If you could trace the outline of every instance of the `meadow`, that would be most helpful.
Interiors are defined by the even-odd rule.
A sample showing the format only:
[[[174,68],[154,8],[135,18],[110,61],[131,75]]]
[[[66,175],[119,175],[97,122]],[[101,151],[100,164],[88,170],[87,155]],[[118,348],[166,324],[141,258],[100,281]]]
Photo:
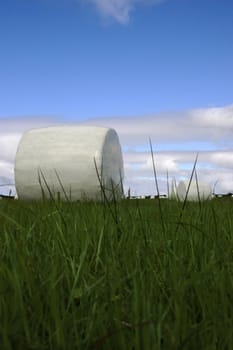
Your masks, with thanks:
[[[0,348],[4,350],[17,349],[25,350],[30,349],[99,349],[124,350],[154,349],[179,350],[183,349],[194,350],[200,349],[209,350],[233,350],[233,201],[229,198],[208,201],[180,203],[172,200],[126,200],[100,203],[88,202],[76,202],[46,201],[39,203],[5,200],[0,201]]]

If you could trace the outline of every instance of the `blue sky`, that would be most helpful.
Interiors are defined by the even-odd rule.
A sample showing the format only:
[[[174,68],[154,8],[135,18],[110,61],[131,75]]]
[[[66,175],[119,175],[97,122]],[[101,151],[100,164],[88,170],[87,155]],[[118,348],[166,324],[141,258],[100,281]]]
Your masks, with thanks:
[[[134,158],[128,161],[129,155],[136,154],[138,158],[148,150],[148,136],[152,137],[159,152],[166,152],[168,161],[170,152],[229,152],[233,151],[232,137],[233,71],[233,4],[232,0],[41,0],[5,0],[0,3],[0,103],[1,135],[5,137],[4,145],[5,155],[13,147],[8,135],[15,135],[15,141],[24,130],[34,125],[70,122],[84,122],[111,126],[116,128],[122,141],[126,163],[127,186],[133,180]],[[229,175],[233,165],[230,160],[228,168],[218,167],[222,184],[219,190],[226,191],[233,189],[233,181]],[[200,121],[205,120],[205,126],[200,123],[194,138],[192,131],[194,118]],[[177,173],[187,167],[177,155]],[[161,138],[156,130],[162,124],[166,131]],[[146,190],[135,182],[135,194]],[[140,130],[144,128],[145,120],[148,127],[142,134],[144,138],[140,140]],[[13,163],[13,154],[8,158],[8,166]],[[213,131],[203,136],[203,128]],[[10,178],[10,173],[3,173],[4,179]],[[7,126],[11,119],[14,126]],[[19,125],[26,125],[23,130]],[[190,157],[188,165],[194,157]],[[200,116],[201,110],[204,117]]]
[[[232,103],[233,87],[233,2],[229,0],[168,0],[157,4],[143,5],[143,1],[139,2],[129,14],[129,20],[122,24],[112,16],[104,17],[91,1],[69,0],[7,0],[0,3],[0,30],[1,54],[0,58],[1,96],[0,116],[35,115],[56,115],[73,120],[96,117],[120,116],[152,113],[168,110],[180,110],[193,108],[219,106]]]

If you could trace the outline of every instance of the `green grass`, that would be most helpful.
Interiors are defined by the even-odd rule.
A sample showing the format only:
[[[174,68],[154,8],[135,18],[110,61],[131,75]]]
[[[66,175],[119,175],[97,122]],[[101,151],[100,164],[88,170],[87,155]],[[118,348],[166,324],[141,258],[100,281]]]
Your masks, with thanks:
[[[76,203],[53,202],[35,203],[1,200],[0,208],[0,349],[41,349],[84,349],[135,350],[139,349],[194,350],[200,349],[209,350],[233,349],[233,202],[227,199],[223,200],[219,199],[200,203],[187,202],[185,206],[175,201],[161,200],[160,205],[157,200],[126,200],[116,203],[94,203],[90,202]]]

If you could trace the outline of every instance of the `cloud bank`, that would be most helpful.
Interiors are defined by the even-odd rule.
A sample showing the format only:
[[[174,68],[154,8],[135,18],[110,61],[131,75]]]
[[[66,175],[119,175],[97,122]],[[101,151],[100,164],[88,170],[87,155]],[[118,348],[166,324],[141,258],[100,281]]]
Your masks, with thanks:
[[[111,127],[114,127],[118,132],[123,149],[124,162],[125,166],[125,188],[131,188],[131,193],[135,195],[156,194],[153,172],[152,161],[149,144],[149,137],[152,140],[157,172],[158,173],[161,192],[167,193],[167,182],[166,175],[168,171],[169,178],[175,178],[177,181],[189,178],[192,170],[196,155],[199,154],[198,158],[197,169],[199,181],[208,182],[214,187],[217,193],[222,193],[233,192],[233,105],[220,108],[211,108],[199,109],[177,112],[169,112],[146,116],[141,116],[122,118],[117,117],[113,118],[101,118],[86,122],[86,123]]]
[[[154,181],[152,161],[149,144],[149,137],[152,141],[161,194],[167,192],[167,172],[170,179],[174,178],[178,181],[186,179],[190,177],[196,154],[199,153],[197,166],[198,180],[210,183],[217,193],[224,193],[233,192],[233,105],[218,108],[210,108],[176,112],[169,112],[143,116],[99,118],[83,121],[82,124],[111,127],[115,129],[119,136],[123,151],[125,174],[125,193],[130,187],[132,195],[153,195],[157,194]],[[61,120],[35,118],[25,119],[20,118],[10,119],[0,119],[0,193],[7,193],[10,189],[14,191],[14,186],[1,186],[10,183],[14,183],[14,160],[18,144],[23,132],[31,128],[61,124]]]
[[[126,24],[129,20],[130,18],[130,14],[135,7],[135,6],[140,4],[144,5],[148,4],[155,5],[160,3],[165,0],[89,0],[89,3],[91,3],[95,5],[95,6],[102,16],[107,17],[113,18],[113,19],[122,24]]]

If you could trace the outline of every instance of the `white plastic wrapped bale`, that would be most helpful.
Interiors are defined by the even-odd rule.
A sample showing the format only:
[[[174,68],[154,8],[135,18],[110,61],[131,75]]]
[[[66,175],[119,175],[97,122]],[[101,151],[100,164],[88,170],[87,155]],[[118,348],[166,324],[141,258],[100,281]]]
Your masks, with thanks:
[[[18,147],[15,163],[15,180],[17,195],[19,199],[28,200],[39,200],[44,197],[49,198],[60,198],[64,200],[69,199],[73,201],[82,199],[101,200],[103,197],[102,185],[109,200],[114,195],[120,198],[123,194],[122,184],[123,178],[123,162],[121,148],[118,136],[115,130],[103,127],[87,126],[57,126],[30,130],[23,135]]]
[[[206,200],[211,199],[212,195],[212,190],[210,184],[206,183],[198,182],[198,183],[193,179],[190,185],[189,190],[188,188],[189,184],[189,180],[185,181],[180,181],[177,187],[176,188],[176,194],[178,199],[182,201],[185,199],[187,191],[188,191],[187,198],[187,200],[192,201]]]
[[[172,199],[177,199],[177,189],[176,180],[174,179],[173,178],[171,182],[170,189],[169,198]]]

